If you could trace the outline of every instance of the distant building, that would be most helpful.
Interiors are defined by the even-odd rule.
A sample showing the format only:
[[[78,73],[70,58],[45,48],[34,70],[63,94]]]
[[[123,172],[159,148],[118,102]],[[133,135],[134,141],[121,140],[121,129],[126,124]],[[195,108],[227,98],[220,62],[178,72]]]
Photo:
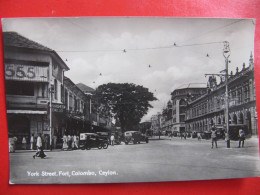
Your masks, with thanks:
[[[187,102],[198,97],[202,96],[202,95],[207,93],[207,89],[205,84],[185,84],[187,85],[183,85],[181,88],[175,89],[171,94],[172,98],[172,119],[171,130],[174,131],[180,132],[180,133],[185,131],[185,124],[186,116]]]
[[[152,134],[158,134],[161,130],[161,123],[162,117],[161,113],[158,112],[157,114],[152,116],[151,119],[151,128]]]

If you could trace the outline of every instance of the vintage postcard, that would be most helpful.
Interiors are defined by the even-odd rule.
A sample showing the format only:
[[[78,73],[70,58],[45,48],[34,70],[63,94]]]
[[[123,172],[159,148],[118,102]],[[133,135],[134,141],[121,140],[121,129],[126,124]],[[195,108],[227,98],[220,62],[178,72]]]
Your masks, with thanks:
[[[255,19],[181,18],[145,17],[82,17],[80,18],[7,18],[2,20],[7,113],[8,125],[10,168],[10,184],[56,184],[146,182],[199,180],[258,177],[260,173],[258,128],[256,104],[254,61],[254,41]]]

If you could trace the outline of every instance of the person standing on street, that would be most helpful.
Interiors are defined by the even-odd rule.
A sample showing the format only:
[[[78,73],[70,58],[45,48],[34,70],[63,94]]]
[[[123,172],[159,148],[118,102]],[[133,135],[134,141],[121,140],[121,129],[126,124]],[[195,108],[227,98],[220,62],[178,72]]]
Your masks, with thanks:
[[[242,141],[242,147],[244,147],[245,133],[243,129],[240,129],[239,132],[239,144],[238,148],[240,148],[241,144]]]
[[[212,149],[215,142],[215,146],[217,149],[217,142],[216,129],[215,127],[212,127],[211,133],[212,143],[212,147],[211,147]]]
[[[66,135],[67,134],[64,134],[63,139],[63,143],[62,150],[67,150],[68,148],[68,144],[67,141],[68,143],[68,139]]]
[[[23,137],[22,140],[23,149],[26,150],[26,146],[27,142],[25,137]]]
[[[112,134],[110,138],[111,142],[111,146],[114,146],[114,134]]]
[[[30,140],[30,149],[33,150],[34,144],[34,134],[32,134]]]

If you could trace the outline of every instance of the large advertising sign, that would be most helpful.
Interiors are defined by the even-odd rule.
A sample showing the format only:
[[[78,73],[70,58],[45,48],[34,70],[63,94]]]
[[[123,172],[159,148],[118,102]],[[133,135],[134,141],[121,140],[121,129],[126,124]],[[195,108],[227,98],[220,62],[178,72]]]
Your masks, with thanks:
[[[38,66],[26,65],[14,64],[10,64],[6,63],[5,66],[5,79],[8,80],[28,81],[29,81],[48,82],[49,78],[48,80],[49,73],[48,75],[48,67],[44,66]]]

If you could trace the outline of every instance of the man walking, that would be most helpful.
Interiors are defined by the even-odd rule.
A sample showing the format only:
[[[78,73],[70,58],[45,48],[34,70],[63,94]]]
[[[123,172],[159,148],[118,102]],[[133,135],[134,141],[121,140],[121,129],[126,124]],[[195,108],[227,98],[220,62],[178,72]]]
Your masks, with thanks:
[[[240,129],[239,132],[239,144],[238,148],[240,148],[241,144],[242,141],[242,147],[244,147],[245,133],[243,129]]]
[[[46,156],[43,151],[43,145],[41,135],[39,134],[37,138],[36,147],[37,145],[37,151],[35,155],[33,157],[35,160],[35,157],[39,157],[43,159],[45,156],[46,158]]]
[[[212,144],[212,148],[211,146],[212,150],[215,142],[215,146],[217,149],[217,140],[216,129],[213,125],[211,131]]]

